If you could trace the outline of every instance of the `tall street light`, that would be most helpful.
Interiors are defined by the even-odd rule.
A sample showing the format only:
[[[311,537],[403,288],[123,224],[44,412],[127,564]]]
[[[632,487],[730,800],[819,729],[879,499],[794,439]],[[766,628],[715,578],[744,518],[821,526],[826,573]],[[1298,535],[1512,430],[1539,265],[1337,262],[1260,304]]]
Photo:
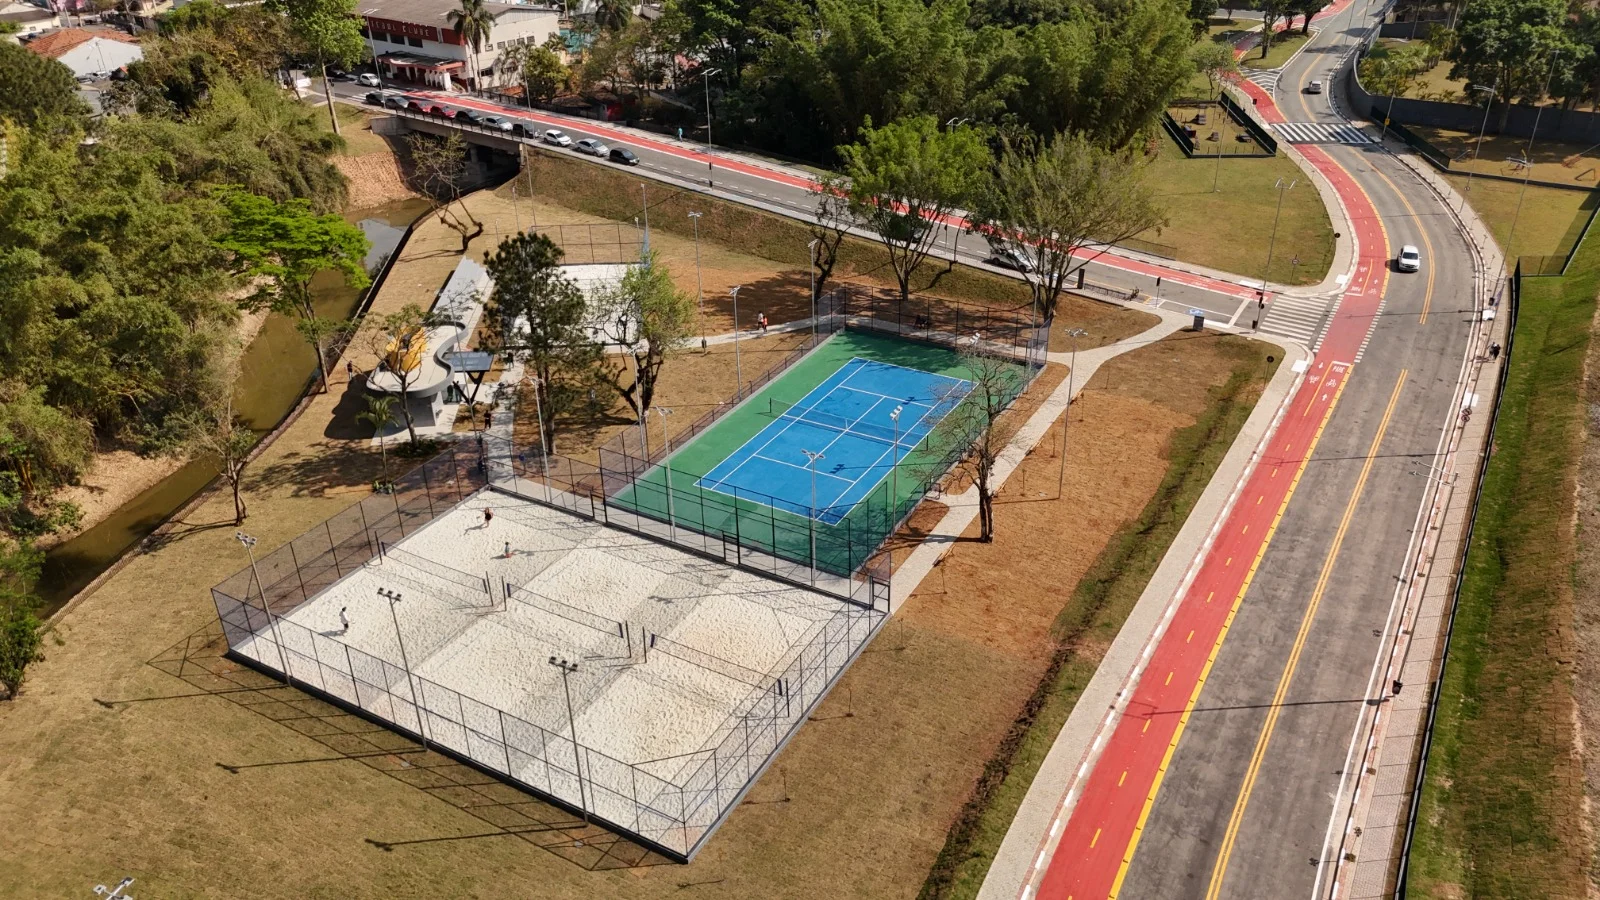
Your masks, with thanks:
[[[815,587],[817,566],[816,553],[816,523],[817,519],[816,470],[816,463],[824,458],[824,452],[802,449],[801,453],[807,457],[811,473],[811,505],[810,528],[811,586]]]
[[[401,631],[398,622],[396,607],[402,599],[401,593],[385,588],[377,588],[377,595],[388,602],[402,659],[402,663],[410,691],[414,708],[418,717],[419,733],[424,749],[428,749],[428,743],[424,712],[418,701],[415,684],[413,680]]]
[[[1276,234],[1281,216],[1281,210],[1284,194],[1298,183],[1298,179],[1291,180],[1286,184],[1284,178],[1278,178],[1274,186],[1278,191],[1278,197],[1273,226],[1269,242],[1268,252],[1262,278],[1262,300],[1264,301],[1269,288],[1270,266],[1275,245]]]
[[[813,239],[807,244],[810,252],[810,282],[812,346],[816,344],[816,324],[817,312],[816,273],[817,267],[816,252],[821,239]]]
[[[670,462],[670,433],[668,429],[666,420],[674,411],[670,408],[656,406],[651,408],[661,420],[665,455],[663,461],[666,489],[667,514],[669,529],[669,537],[675,537],[674,530],[674,518]]]
[[[1490,87],[1479,85],[1469,85],[1469,92],[1484,92],[1488,94],[1485,104],[1485,112],[1481,123],[1477,142],[1473,148],[1472,160],[1476,162],[1486,131],[1487,120],[1490,114],[1494,100],[1497,95],[1498,81],[1498,76],[1494,85]],[[1472,188],[1473,169],[1469,169],[1467,173],[1467,180],[1462,203],[1463,209]]]
[[[641,254],[641,259],[645,257],[649,251],[649,239],[648,202],[647,189],[644,182],[640,182],[642,205],[643,220],[644,224]]]
[[[704,84],[707,119],[707,134],[705,143],[708,167],[708,186],[714,187],[714,162],[712,156],[712,116],[711,112],[710,81],[711,76],[721,73],[721,69],[713,68],[701,74]]]
[[[1071,341],[1071,355],[1069,365],[1069,372],[1067,406],[1063,414],[1063,428],[1061,441],[1060,466],[1058,477],[1058,499],[1063,495],[1067,440],[1068,423],[1070,416],[1070,409],[1074,396],[1074,383],[1076,368],[1075,360],[1076,356],[1077,339],[1086,335],[1086,331],[1081,328],[1074,328],[1064,332]]]
[[[703,302],[703,287],[701,271],[700,250],[698,240],[698,225],[703,213],[692,211],[687,214],[693,223],[696,271],[698,315],[700,323],[702,350],[707,348]]]
[[[890,507],[892,512],[894,501],[898,493],[897,480],[900,444],[898,425],[903,409],[903,405],[897,405],[889,414],[893,423],[894,433],[892,480]]]
[[[381,91],[386,88],[379,58],[377,53],[370,23],[370,17],[381,11],[375,7],[361,10],[361,14],[365,20],[362,26],[369,45],[369,49],[373,56],[374,71],[379,82],[378,86]]]
[[[280,631],[270,609],[270,605],[265,592],[265,587],[260,577],[253,551],[259,539],[237,530],[234,538],[243,545],[249,556],[252,575],[257,585],[273,636],[280,658],[285,685],[291,686],[288,666]]]
[[[567,711],[569,719],[569,732],[574,750],[575,771],[580,792],[580,807],[586,824],[588,820],[587,800],[584,786],[579,747],[570,692],[569,676],[579,670],[578,664],[555,656],[550,656],[548,661],[549,665],[557,667],[561,670]]]
[[[740,351],[737,298],[742,285],[736,285],[729,291],[732,298],[733,329],[736,369],[736,399],[742,399],[743,386]]]

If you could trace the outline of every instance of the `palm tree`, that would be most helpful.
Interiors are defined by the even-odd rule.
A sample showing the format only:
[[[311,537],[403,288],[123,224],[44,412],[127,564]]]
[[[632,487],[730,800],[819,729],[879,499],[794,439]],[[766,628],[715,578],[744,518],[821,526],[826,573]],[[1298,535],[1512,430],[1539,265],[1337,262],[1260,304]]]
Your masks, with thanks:
[[[449,26],[458,33],[471,49],[473,70],[472,77],[473,90],[480,90],[479,77],[478,54],[488,42],[495,20],[494,14],[487,6],[485,0],[459,0],[461,7],[448,13]]]
[[[392,483],[387,465],[386,450],[383,432],[393,421],[393,408],[397,398],[393,395],[374,395],[370,394],[365,397],[367,409],[356,416],[358,420],[372,425],[380,444],[381,465],[382,469],[381,484],[386,487]]]
[[[603,32],[615,34],[621,32],[631,21],[633,17],[633,5],[631,0],[597,0],[597,4],[594,14],[596,24]]]

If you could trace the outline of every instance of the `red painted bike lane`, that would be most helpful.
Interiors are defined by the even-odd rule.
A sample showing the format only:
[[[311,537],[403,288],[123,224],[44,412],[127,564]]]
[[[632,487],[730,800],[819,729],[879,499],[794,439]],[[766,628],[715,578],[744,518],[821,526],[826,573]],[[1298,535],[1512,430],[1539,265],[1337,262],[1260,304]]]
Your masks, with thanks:
[[[1026,882],[1025,897],[1037,881],[1040,900],[1093,900],[1118,896],[1150,812],[1187,722],[1259,564],[1336,404],[1357,353],[1375,323],[1387,275],[1387,240],[1381,223],[1365,191],[1318,146],[1299,147],[1308,163],[1329,179],[1349,215],[1357,244],[1356,263],[1316,359],[1285,413],[1263,444],[1262,456],[1245,481],[1133,690],[1125,711],[1106,738],[1103,751],[1088,774],[1063,829],[1059,819],[1050,831],[1061,836],[1054,846],[1047,836]],[[1272,99],[1252,83],[1242,84],[1266,122],[1283,121]]]

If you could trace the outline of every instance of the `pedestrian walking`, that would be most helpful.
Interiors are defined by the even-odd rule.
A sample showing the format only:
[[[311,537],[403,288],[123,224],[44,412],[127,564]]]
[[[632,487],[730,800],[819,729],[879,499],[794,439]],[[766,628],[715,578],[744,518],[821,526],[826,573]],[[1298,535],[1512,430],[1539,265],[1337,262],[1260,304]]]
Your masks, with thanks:
[[[680,142],[684,140],[684,130],[680,125],[677,129],[677,135]]]
[[[351,625],[347,615],[347,606],[341,607],[338,613],[338,617],[341,624],[341,634],[347,634]]]
[[[763,309],[758,315],[758,325],[763,335],[767,332],[769,323],[767,316]]]
[[[492,427],[493,417],[493,410],[486,410],[484,415],[485,417],[485,428],[486,430]]]
[[[1501,351],[1501,346],[1496,342],[1490,344],[1489,351],[1489,358],[1493,360],[1497,359]]]
[[[353,380],[355,372],[355,368],[352,361],[347,360],[346,364],[347,378]]]
[[[493,516],[492,509],[485,507],[483,511],[483,524],[485,528],[492,522]]]

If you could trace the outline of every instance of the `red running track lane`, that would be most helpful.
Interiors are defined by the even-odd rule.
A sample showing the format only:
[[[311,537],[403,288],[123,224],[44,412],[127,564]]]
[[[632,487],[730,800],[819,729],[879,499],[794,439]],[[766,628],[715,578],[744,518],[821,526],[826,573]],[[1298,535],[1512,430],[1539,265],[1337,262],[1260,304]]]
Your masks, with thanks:
[[[577,122],[519,108],[512,109],[465,96],[435,92],[418,91],[407,94],[426,97],[441,103],[502,115],[510,114],[549,126],[615,134],[617,138],[656,152],[695,162],[707,161],[705,151],[684,147],[674,142],[650,138],[601,123]],[[1151,278],[1160,277],[1166,282],[1179,284],[1238,299],[1254,299],[1257,290],[1239,283],[1210,278],[1108,253],[1081,250],[1075,257],[1089,259],[1122,271]],[[771,167],[751,164],[735,158],[716,156],[716,168],[808,191],[816,189],[816,180]],[[956,215],[940,217],[941,224],[964,228],[971,224]]]
[[[1303,146],[1300,152],[1330,181],[1350,215],[1357,244],[1356,271],[1340,301],[1316,360],[1284,415],[1265,442],[1260,462],[1253,468],[1134,688],[1124,713],[1113,728],[1063,829],[1051,826],[1061,837],[1052,849],[1047,836],[1034,865],[1047,865],[1037,895],[1040,900],[1096,900],[1117,896],[1173,754],[1244,595],[1352,369],[1355,356],[1374,325],[1387,274],[1387,239],[1370,200],[1358,184],[1319,147]],[[1282,121],[1273,101],[1252,83],[1245,82],[1265,120]],[[1024,884],[1032,885],[1039,872],[1035,867]]]

